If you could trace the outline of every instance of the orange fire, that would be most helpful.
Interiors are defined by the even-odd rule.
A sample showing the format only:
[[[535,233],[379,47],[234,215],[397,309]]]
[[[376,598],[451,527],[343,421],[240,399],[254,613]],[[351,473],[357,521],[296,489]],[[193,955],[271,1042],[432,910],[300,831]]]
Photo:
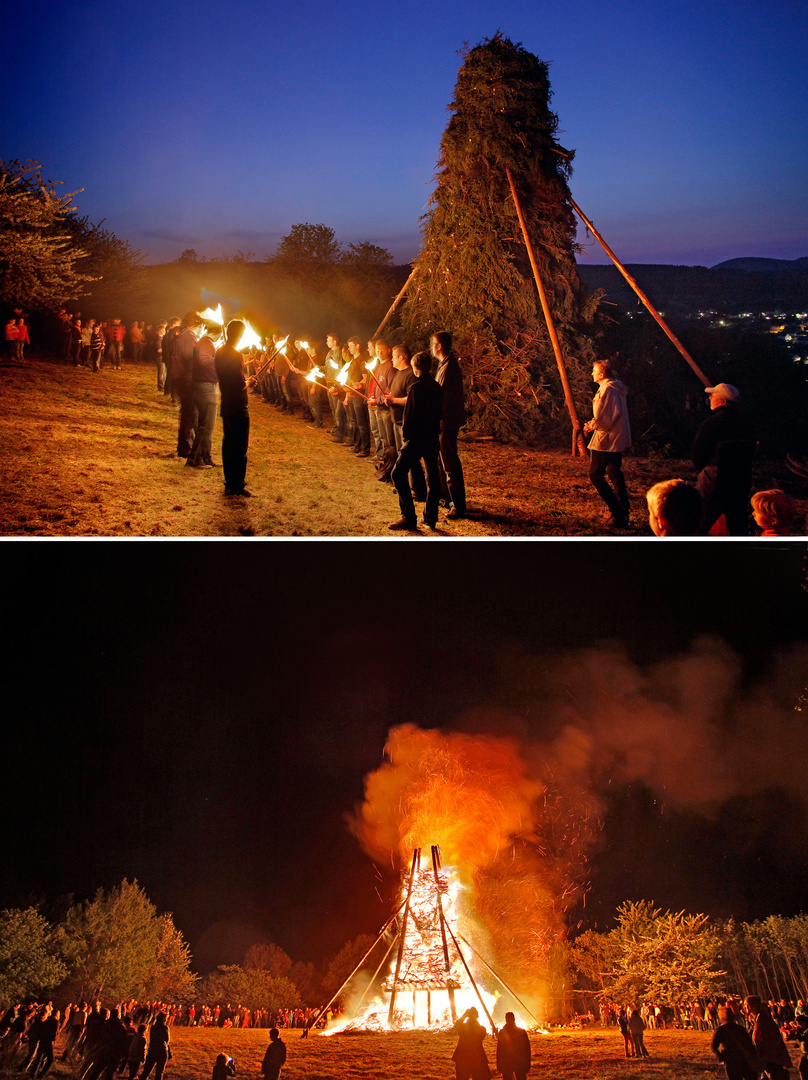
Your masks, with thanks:
[[[543,756],[507,738],[425,730],[406,724],[391,730],[385,749],[386,761],[365,780],[365,799],[351,824],[363,847],[379,864],[397,863],[403,875],[402,908],[409,891],[409,863],[415,850],[438,845],[443,866],[436,882],[434,866],[422,864],[415,873],[399,974],[395,977],[398,944],[378,970],[389,973],[368,988],[374,1004],[363,1003],[354,1025],[365,1027],[444,1027],[451,1022],[450,990],[455,998],[455,1016],[474,1004],[484,1024],[486,1010],[497,1024],[510,1008],[523,1025],[535,1028],[543,1010],[551,949],[564,933],[563,913],[581,893],[580,835],[585,831],[553,776],[552,753],[547,747]],[[446,950],[440,929],[442,907],[446,933]],[[393,1017],[385,1010],[395,989]]]

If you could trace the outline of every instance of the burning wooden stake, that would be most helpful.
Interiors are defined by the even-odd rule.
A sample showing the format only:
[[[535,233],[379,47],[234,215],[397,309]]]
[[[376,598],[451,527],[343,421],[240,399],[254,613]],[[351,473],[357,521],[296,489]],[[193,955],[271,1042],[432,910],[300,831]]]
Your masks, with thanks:
[[[407,924],[415,874],[420,860],[420,849],[414,849],[408,891],[403,914],[399,940],[399,948],[392,988],[388,1016],[388,1025],[392,1024],[393,1020],[397,985],[400,973],[404,949]]]
[[[439,858],[439,850],[436,844],[431,846],[433,868],[436,886],[439,917],[446,972],[448,977],[451,970],[442,900],[440,892],[440,881],[438,872],[440,863]],[[451,1015],[453,1022],[457,1021],[454,987],[449,984],[448,991]]]

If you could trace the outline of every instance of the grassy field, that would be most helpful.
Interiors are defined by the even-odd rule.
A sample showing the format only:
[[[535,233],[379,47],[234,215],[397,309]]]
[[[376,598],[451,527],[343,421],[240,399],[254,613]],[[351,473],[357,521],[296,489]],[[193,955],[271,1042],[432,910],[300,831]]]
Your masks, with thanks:
[[[594,1028],[584,1031],[566,1031],[532,1037],[533,1063],[530,1077],[545,1080],[586,1077],[590,1080],[618,1080],[640,1076],[654,1080],[694,1080],[708,1076],[724,1077],[724,1071],[710,1051],[710,1034],[685,1031],[648,1031],[645,1041],[651,1056],[647,1060],[625,1059],[622,1038],[617,1030]],[[456,1039],[450,1034],[407,1033],[386,1035],[357,1033],[324,1037],[316,1034],[302,1041],[299,1029],[280,1033],[287,1045],[287,1064],[281,1076],[287,1080],[358,1080],[362,1078],[412,1078],[416,1080],[444,1080],[455,1076],[451,1058]],[[209,1080],[217,1054],[223,1052],[234,1058],[238,1077],[260,1077],[260,1064],[268,1042],[267,1030],[237,1030],[172,1028],[173,1057],[164,1073],[166,1080]],[[60,1063],[56,1064],[49,1075],[64,1079],[72,1074]],[[493,1067],[495,1053],[490,1035],[486,1040],[487,1055]],[[21,1075],[7,1071],[4,1076]]]
[[[0,366],[0,535],[11,537],[239,537],[389,537],[388,524],[400,516],[393,487],[377,482],[372,466],[330,440],[329,436],[251,397],[251,431],[247,483],[255,499],[224,498],[221,469],[193,470],[176,457],[177,410],[156,389],[156,372],[148,365],[128,365],[118,372],[106,367],[96,374],[58,362],[33,358],[23,366]],[[469,518],[453,522],[442,516],[435,534],[423,528],[422,539],[443,537],[648,536],[644,491],[657,480],[678,475],[692,477],[689,463],[637,456],[627,456],[625,470],[635,509],[635,524],[625,531],[607,528],[605,509],[587,479],[588,462],[564,452],[527,449],[487,442],[462,442],[461,449],[469,501]],[[757,487],[785,486],[808,511],[808,484],[785,471],[761,467]],[[221,422],[217,419],[213,454],[220,459]]]

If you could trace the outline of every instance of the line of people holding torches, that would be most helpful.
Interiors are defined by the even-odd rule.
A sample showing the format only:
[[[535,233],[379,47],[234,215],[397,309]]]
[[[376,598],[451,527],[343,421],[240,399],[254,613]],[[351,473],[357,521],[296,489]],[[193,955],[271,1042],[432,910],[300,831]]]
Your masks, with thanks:
[[[420,376],[412,369],[410,349],[381,337],[365,342],[353,335],[342,346],[335,332],[326,335],[325,347],[290,335],[261,339],[248,328],[259,343],[239,348],[244,358],[243,371],[254,394],[280,411],[294,415],[299,407],[301,419],[313,428],[328,428],[332,439],[360,458],[371,458],[380,481],[408,486],[414,501],[427,502],[424,521],[434,529],[440,497],[453,519],[466,516],[462,467],[456,452],[456,434],[464,419],[462,376],[447,333],[432,334],[431,353],[420,354],[427,369],[437,360],[438,399],[450,402],[455,422],[445,425],[446,408],[434,435],[435,441],[432,479],[428,483],[419,455],[412,454],[398,481],[393,471],[405,442],[405,413],[409,391]],[[184,400],[194,398],[178,386],[179,370],[189,366],[181,359],[188,347],[194,350],[193,369],[197,368],[196,355],[204,342],[211,357],[224,328],[220,323],[205,322],[193,327],[193,312],[183,320],[171,319],[158,356],[158,387],[180,405],[179,456],[187,457],[189,465],[209,466],[212,429],[215,415],[202,400],[197,401],[196,417],[185,416]],[[414,527],[414,523],[403,519],[390,528]],[[187,348],[181,343],[190,332]],[[439,437],[441,458],[437,462]]]

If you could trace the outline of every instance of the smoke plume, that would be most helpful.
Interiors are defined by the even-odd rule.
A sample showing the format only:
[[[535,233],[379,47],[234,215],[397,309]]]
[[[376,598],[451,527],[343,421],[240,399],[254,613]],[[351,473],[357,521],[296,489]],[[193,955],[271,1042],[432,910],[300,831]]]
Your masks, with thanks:
[[[775,658],[767,670],[750,681],[739,658],[723,642],[701,638],[685,654],[640,667],[619,644],[588,648],[550,657],[504,654],[499,658],[502,710],[459,719],[456,724],[477,730],[486,714],[490,730],[470,732],[423,730],[409,723],[390,730],[383,765],[366,777],[364,801],[350,822],[365,851],[376,861],[406,867],[414,848],[439,844],[444,865],[452,865],[468,887],[468,906],[490,951],[508,972],[536,983],[536,971],[546,966],[554,944],[564,932],[564,916],[586,887],[587,856],[599,834],[607,793],[640,781],[671,806],[713,816],[729,799],[778,788],[799,805],[807,802],[802,767],[808,747],[808,716],[794,710],[808,669],[808,646],[797,646]]]

